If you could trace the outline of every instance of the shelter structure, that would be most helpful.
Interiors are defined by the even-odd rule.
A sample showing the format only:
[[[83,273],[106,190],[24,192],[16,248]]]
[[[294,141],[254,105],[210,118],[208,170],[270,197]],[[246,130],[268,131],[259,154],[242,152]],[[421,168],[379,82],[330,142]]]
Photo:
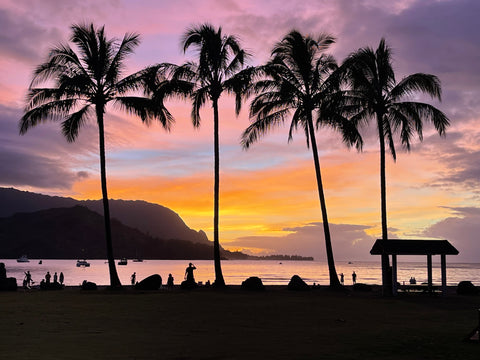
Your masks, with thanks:
[[[395,296],[398,290],[397,275],[397,255],[422,255],[427,257],[428,291],[432,292],[433,288],[432,279],[432,255],[441,255],[441,271],[442,293],[446,294],[447,281],[446,278],[446,255],[458,255],[458,250],[447,240],[414,240],[392,239],[385,240],[377,239],[370,252],[373,255],[384,255],[392,256],[392,266],[391,270],[392,280],[392,292]]]

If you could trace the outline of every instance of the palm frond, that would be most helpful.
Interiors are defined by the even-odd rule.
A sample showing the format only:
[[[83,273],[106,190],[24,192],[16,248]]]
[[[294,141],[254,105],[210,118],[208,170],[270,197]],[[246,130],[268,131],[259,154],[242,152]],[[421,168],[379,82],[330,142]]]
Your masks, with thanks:
[[[254,122],[246,129],[242,135],[241,140],[242,147],[246,149],[250,147],[250,145],[257,141],[261,137],[273,128],[284,122],[285,117],[289,112],[288,108],[271,113],[265,117],[258,116]]]
[[[20,134],[26,134],[27,130],[39,124],[39,123],[49,119],[55,121],[61,120],[67,116],[72,108],[77,104],[77,99],[66,99],[64,100],[56,100],[48,102],[30,109],[26,108],[25,112],[20,121]]]
[[[411,95],[417,92],[421,92],[426,94],[441,101],[441,89],[440,80],[435,75],[419,73],[417,73],[408,76],[401,80],[391,91],[391,97],[393,100],[397,100],[405,96]]]
[[[66,138],[68,142],[74,142],[78,135],[80,128],[85,124],[87,120],[90,115],[90,109],[91,105],[87,104],[80,109],[76,112],[69,115],[62,123],[62,133]]]

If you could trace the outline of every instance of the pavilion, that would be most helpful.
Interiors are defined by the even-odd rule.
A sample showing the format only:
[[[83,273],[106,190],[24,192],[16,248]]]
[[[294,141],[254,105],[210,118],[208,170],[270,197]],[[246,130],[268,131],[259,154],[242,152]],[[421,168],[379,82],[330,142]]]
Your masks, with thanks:
[[[398,289],[397,282],[397,255],[420,255],[427,256],[428,291],[432,292],[433,288],[432,281],[432,255],[441,255],[441,272],[442,292],[445,296],[447,287],[446,272],[446,255],[458,255],[458,250],[446,240],[414,240],[392,239],[387,240],[377,239],[370,252],[373,255],[392,255],[392,291],[393,295],[396,295]]]

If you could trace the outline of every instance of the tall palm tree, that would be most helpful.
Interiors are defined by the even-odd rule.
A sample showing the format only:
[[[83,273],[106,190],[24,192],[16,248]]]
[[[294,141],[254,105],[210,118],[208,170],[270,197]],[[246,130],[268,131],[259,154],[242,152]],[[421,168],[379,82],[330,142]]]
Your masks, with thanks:
[[[330,287],[341,287],[336,271],[330,233],[315,132],[322,125],[331,126],[342,134],[344,142],[349,146],[354,145],[361,149],[362,141],[354,126],[329,108],[330,101],[333,97],[335,88],[328,80],[329,76],[337,67],[336,63],[333,57],[324,53],[335,40],[331,35],[323,34],[314,39],[309,36],[304,36],[294,29],[274,46],[271,55],[271,60],[265,65],[258,69],[261,78],[252,85],[255,96],[250,106],[250,117],[254,121],[245,131],[242,137],[243,148],[247,148],[261,136],[268,132],[272,127],[283,124],[289,115],[293,112],[289,134],[289,142],[292,138],[294,130],[301,127],[305,133],[307,141],[307,147],[311,145],[314,163],[322,217],[330,282]]]
[[[179,67],[173,66],[163,68],[173,72],[173,79],[176,83],[183,82],[181,92],[188,88],[184,83],[189,81],[192,85],[189,90],[193,104],[191,114],[192,122],[195,127],[201,126],[200,110],[210,99],[213,109],[214,131],[214,248],[215,286],[220,287],[226,286],[222,272],[220,258],[219,227],[219,185],[220,181],[219,174],[219,124],[218,101],[223,92],[233,93],[237,92],[238,80],[234,75],[243,68],[245,61],[249,55],[241,47],[238,39],[232,35],[223,35],[221,26],[217,29],[209,24],[203,24],[188,29],[184,34],[181,41],[184,52],[193,47],[197,52],[197,62],[189,62]],[[237,98],[237,111],[239,108],[240,94]]]
[[[114,262],[107,187],[104,130],[104,118],[107,104],[112,102],[130,113],[137,114],[147,125],[155,118],[159,118],[165,128],[169,129],[171,118],[166,110],[146,97],[135,94],[143,88],[144,76],[143,71],[121,78],[125,59],[139,43],[139,34],[126,34],[121,41],[106,38],[104,27],[96,28],[93,24],[71,25],[72,34],[70,40],[77,47],[77,52],[67,44],[61,44],[51,49],[47,60],[36,68],[29,90],[25,112],[20,121],[20,134],[24,134],[31,128],[48,119],[61,122],[62,132],[68,142],[75,142],[80,129],[89,119],[96,118],[99,134],[100,165],[108,265],[110,276],[110,286],[114,288],[121,286]],[[52,87],[36,87],[43,82]]]
[[[407,76],[397,83],[392,66],[391,50],[386,44],[385,39],[382,38],[376,51],[369,47],[361,48],[347,57],[341,67],[340,73],[345,76],[351,87],[351,91],[347,91],[348,95],[345,109],[351,116],[351,120],[359,125],[364,125],[373,119],[376,124],[380,146],[381,217],[382,221],[382,240],[388,240],[385,155],[387,142],[394,161],[396,157],[394,134],[400,131],[400,142],[409,151],[413,136],[417,134],[420,140],[423,141],[423,124],[424,120],[432,122],[439,135],[444,137],[446,129],[449,125],[449,120],[445,114],[430,104],[408,100],[409,96],[419,92],[429,95],[433,99],[441,100],[441,87],[439,79],[433,75],[421,73],[417,73]],[[384,293],[388,295],[391,291],[391,281],[389,259],[388,255],[382,255],[382,278]]]

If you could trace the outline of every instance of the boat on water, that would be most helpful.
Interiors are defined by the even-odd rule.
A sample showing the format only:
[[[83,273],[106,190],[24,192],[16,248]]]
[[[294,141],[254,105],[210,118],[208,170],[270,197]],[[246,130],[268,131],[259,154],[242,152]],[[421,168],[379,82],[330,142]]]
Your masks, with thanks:
[[[20,256],[22,257],[17,258],[17,262],[20,263],[25,263],[29,262],[29,260],[27,256],[25,255]]]
[[[118,261],[118,265],[127,265],[128,262],[126,258],[123,258]]]
[[[79,267],[90,267],[90,263],[88,263],[85,259],[83,260],[77,260],[76,266]]]
[[[131,261],[135,262],[143,262],[144,260],[140,258],[136,258]]]
[[[38,263],[39,265],[43,264],[43,261],[41,260],[40,259]]]

